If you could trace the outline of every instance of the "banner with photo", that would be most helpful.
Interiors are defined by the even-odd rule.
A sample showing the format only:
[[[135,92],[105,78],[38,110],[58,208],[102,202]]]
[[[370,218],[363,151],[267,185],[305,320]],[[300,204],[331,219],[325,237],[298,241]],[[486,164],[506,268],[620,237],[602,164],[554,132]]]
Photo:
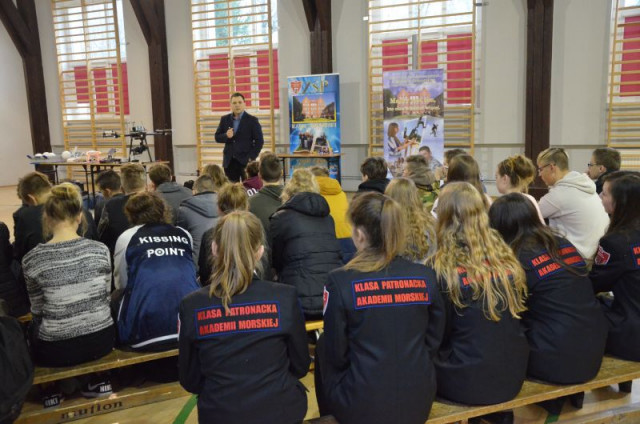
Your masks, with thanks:
[[[318,74],[312,75],[288,77],[289,123],[289,129],[290,153],[298,155],[327,155],[340,153],[340,111],[339,74]],[[291,173],[296,166],[309,167],[320,163],[326,166],[327,162],[323,159],[312,159],[296,158],[290,160],[290,167]],[[337,177],[337,162],[341,158],[334,158],[329,166],[330,173],[333,178]]]
[[[388,163],[391,173],[395,176],[402,175],[405,158],[419,153],[419,148],[426,145],[430,148],[432,156],[432,170],[441,165],[444,152],[444,100],[443,69],[438,69],[383,72],[384,143],[384,156]]]

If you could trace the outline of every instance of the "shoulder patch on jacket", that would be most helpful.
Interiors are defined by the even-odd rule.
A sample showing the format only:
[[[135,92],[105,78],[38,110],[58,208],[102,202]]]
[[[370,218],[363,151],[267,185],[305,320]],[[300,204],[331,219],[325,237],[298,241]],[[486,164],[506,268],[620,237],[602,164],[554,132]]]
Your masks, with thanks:
[[[600,245],[599,244],[595,260],[595,264],[600,265],[605,265],[609,262],[611,255],[611,254],[604,250],[602,246]]]
[[[356,310],[376,307],[382,307],[403,306],[415,304],[431,304],[430,298],[429,287],[425,278],[419,277],[396,277],[398,278],[376,279],[371,279],[352,281],[352,289],[354,301],[354,307]]]
[[[329,294],[328,290],[327,292],[326,285],[323,289],[323,316],[324,316],[328,305],[330,292]]]
[[[222,335],[247,332],[268,331],[276,331],[280,329],[280,306],[278,301],[264,302],[245,304],[233,304],[229,306],[229,312],[226,312],[222,306],[213,306],[200,309],[194,311],[195,317],[196,339],[205,339]]]
[[[633,262],[636,268],[640,268],[640,244],[637,244],[632,246],[632,254]]]

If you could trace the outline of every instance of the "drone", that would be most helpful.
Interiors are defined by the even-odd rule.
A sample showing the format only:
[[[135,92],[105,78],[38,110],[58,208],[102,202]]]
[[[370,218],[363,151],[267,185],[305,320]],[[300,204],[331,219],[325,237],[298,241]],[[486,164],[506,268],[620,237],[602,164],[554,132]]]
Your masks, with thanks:
[[[129,154],[128,161],[132,162],[132,155],[138,156],[147,151],[149,158],[149,162],[154,162],[146,139],[147,136],[154,136],[158,135],[163,136],[172,134],[172,129],[157,129],[149,133],[142,125],[138,126],[133,126],[129,132],[122,135],[116,131],[111,130],[103,132],[103,138],[119,138],[122,136],[129,137]],[[139,145],[134,147],[132,142],[135,140],[139,140]]]

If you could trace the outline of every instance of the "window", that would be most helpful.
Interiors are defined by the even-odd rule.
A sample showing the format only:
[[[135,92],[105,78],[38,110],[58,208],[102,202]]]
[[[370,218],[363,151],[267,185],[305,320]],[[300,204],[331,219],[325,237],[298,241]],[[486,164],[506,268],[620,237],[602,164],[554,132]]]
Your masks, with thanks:
[[[114,147],[124,155],[126,151],[124,138],[116,139],[106,139],[102,137],[103,131],[113,130],[124,134],[124,118],[129,112],[126,54],[123,33],[121,0],[52,0],[52,7],[54,34],[57,53],[60,91],[65,147],[68,151],[76,147],[83,150],[97,150],[106,151]]]
[[[612,29],[610,70],[609,75],[609,90],[607,117],[607,142],[608,146],[618,149],[622,155],[622,168],[633,169],[640,169],[640,0],[615,0],[613,4],[612,17],[613,15]]]
[[[443,68],[445,81],[445,145],[473,149],[474,129],[475,77],[476,14],[474,0],[369,0],[369,76],[370,98],[370,155],[381,154],[383,146],[382,72],[399,70]]]
[[[234,91],[244,94],[248,111],[259,117],[265,138],[265,145],[274,148],[275,134],[279,117],[277,16],[276,2],[269,0],[192,0],[192,25],[195,77],[198,159],[200,168],[208,163],[222,163],[222,146],[215,143],[214,135],[221,116],[229,112],[229,98]]]

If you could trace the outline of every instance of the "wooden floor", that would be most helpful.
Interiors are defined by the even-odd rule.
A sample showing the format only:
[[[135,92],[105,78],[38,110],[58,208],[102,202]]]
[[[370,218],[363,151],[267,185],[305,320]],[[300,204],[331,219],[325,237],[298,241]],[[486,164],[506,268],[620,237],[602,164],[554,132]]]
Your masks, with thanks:
[[[588,392],[585,396],[584,407],[580,410],[576,410],[567,403],[564,408],[562,414],[557,418],[548,416],[545,410],[536,406],[523,407],[515,410],[516,424],[540,424],[556,422],[580,423],[580,417],[600,412],[632,405],[636,408],[640,408],[640,379],[634,382],[633,392],[629,394],[620,393],[613,387]],[[159,403],[151,404],[93,417],[72,422],[76,424],[177,424],[185,423],[190,424],[197,424],[197,408],[194,408],[185,421],[176,419],[185,405],[191,398],[187,396]],[[308,411],[306,419],[315,418],[319,416],[316,399],[312,372],[301,380],[309,390],[308,397]],[[602,419],[602,423],[615,422]]]

